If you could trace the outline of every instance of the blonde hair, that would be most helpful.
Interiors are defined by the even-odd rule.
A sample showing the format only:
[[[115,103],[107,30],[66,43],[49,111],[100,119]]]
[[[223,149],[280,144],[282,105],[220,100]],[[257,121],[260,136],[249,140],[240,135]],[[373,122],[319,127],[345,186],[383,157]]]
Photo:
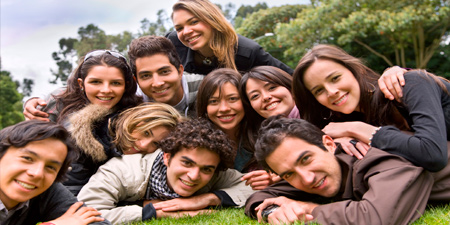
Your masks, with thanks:
[[[209,45],[219,62],[219,66],[232,69],[237,70],[235,63],[235,56],[238,40],[238,36],[233,27],[227,20],[219,8],[214,4],[207,0],[180,0],[172,6],[172,19],[173,17],[173,12],[180,10],[185,10],[191,13],[199,19],[212,27],[212,38],[209,42]]]
[[[109,125],[109,129],[111,134],[114,139],[113,142],[120,151],[125,151],[131,148],[136,139],[131,136],[131,133],[136,130],[139,132],[143,132],[154,128],[158,126],[163,126],[170,129],[175,127],[177,123],[183,121],[184,119],[176,109],[167,104],[155,102],[145,103],[122,112],[114,122]]]

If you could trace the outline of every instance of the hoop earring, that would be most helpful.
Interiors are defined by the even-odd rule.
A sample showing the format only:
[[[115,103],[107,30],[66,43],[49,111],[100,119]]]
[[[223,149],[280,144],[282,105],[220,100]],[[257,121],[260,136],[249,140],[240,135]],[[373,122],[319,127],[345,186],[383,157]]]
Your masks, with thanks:
[[[328,117],[324,116],[323,116],[322,112],[321,115],[324,120],[329,120],[333,115],[333,111],[330,110],[329,113]]]
[[[369,89],[368,92],[371,93],[375,92],[376,88],[374,84],[370,83],[368,83],[372,88],[373,89]]]

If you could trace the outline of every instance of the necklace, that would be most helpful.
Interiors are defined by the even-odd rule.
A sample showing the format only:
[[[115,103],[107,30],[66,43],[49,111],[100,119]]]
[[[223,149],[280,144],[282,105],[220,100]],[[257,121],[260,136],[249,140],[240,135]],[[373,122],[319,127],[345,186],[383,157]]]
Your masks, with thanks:
[[[203,55],[198,51],[195,53],[199,53],[197,54],[202,58],[204,58],[200,60],[202,60],[202,64],[209,66],[211,66],[213,62],[213,57],[207,57]]]

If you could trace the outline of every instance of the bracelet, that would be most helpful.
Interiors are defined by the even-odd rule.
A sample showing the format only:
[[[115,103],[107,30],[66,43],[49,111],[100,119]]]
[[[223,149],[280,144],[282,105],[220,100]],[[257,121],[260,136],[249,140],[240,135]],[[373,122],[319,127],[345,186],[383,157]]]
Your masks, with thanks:
[[[382,127],[383,126],[381,126],[377,128],[371,133],[371,137],[369,139],[369,144],[368,144],[371,148],[372,146],[372,140],[374,136]]]

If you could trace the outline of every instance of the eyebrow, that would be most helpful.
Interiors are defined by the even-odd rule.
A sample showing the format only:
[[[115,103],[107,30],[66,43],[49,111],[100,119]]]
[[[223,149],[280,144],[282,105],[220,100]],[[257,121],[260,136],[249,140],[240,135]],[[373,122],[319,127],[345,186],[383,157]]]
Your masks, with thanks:
[[[182,156],[180,157],[196,165],[198,165],[196,162],[186,156]],[[205,165],[203,166],[199,166],[202,168],[210,168],[214,169],[217,167],[213,165]]]
[[[40,159],[41,158],[40,155],[33,151],[29,149],[23,148],[19,150],[22,152],[27,153],[32,155]],[[59,165],[62,165],[62,162],[55,160],[50,160],[50,164],[51,163]]]
[[[328,80],[330,76],[332,76],[337,73],[338,73],[338,71],[334,71],[332,72],[324,78],[326,79],[324,80]],[[317,85],[313,87],[310,89],[310,92],[314,92],[312,91],[317,88],[319,85]]]
[[[190,22],[192,20],[198,18],[194,16],[192,17],[187,20],[186,19],[186,23]],[[175,24],[174,26],[175,28],[181,26],[180,24]]]
[[[304,156],[305,155],[311,151],[306,150],[308,151],[306,151],[302,152],[297,158],[295,161],[294,165],[296,165]],[[285,174],[291,171],[286,171],[282,173],[280,173],[279,177],[283,178]]]
[[[263,85],[264,88],[270,85],[271,85],[273,84],[267,81],[263,81],[266,83]],[[252,90],[248,92],[247,91],[247,95],[249,95],[255,92],[258,92],[258,90]]]

